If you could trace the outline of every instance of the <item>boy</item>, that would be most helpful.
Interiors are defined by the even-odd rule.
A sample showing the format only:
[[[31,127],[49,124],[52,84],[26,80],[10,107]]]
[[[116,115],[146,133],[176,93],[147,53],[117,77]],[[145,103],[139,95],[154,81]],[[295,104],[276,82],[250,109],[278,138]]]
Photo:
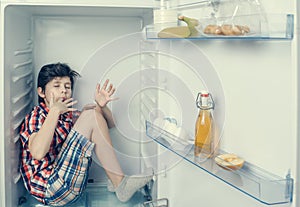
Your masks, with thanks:
[[[34,107],[32,111],[26,116],[21,128],[20,135],[21,144],[22,148],[21,153],[21,164],[20,169],[26,189],[38,200],[47,205],[61,206],[76,201],[80,196],[87,183],[88,171],[91,161],[91,156],[93,150],[101,163],[110,181],[110,191],[115,192],[118,199],[123,202],[128,201],[136,191],[148,183],[152,178],[152,176],[126,176],[124,175],[114,152],[109,134],[109,128],[114,127],[114,123],[111,112],[107,106],[109,102],[115,100],[112,96],[116,89],[106,80],[102,87],[97,83],[94,98],[97,105],[81,112],[72,107],[77,101],[73,100],[72,95],[73,86],[75,79],[80,75],[65,64],[60,63],[44,65],[40,71],[38,77],[37,91],[39,98],[39,105]]]

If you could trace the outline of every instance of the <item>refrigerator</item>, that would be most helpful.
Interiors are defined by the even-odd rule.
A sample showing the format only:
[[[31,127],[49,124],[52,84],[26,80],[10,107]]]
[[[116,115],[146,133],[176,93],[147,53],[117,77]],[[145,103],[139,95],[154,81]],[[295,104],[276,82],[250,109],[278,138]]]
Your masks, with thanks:
[[[299,207],[299,158],[300,154],[299,121],[298,26],[299,1],[269,0],[160,0],[129,1],[84,0],[65,1],[59,0],[1,0],[0,35],[0,92],[0,206],[42,206],[28,196],[19,172],[19,159],[20,143],[18,134],[25,115],[37,104],[36,81],[38,72],[43,64],[58,62],[67,63],[83,76],[75,83],[74,96],[78,101],[77,108],[81,108],[88,103],[92,103],[95,84],[108,78],[117,88],[114,96],[120,98],[109,104],[117,126],[110,132],[117,155],[125,174],[131,175],[143,173],[150,169],[156,174],[154,180],[134,196],[128,204],[114,201],[114,194],[106,191],[107,178],[96,158],[89,172],[88,191],[76,206],[200,206]],[[240,170],[226,170],[217,165],[212,158],[198,163],[193,156],[195,125],[199,110],[196,103],[199,91],[209,90],[214,103],[213,115],[216,126],[216,139],[218,143],[218,153],[234,153],[246,161]],[[226,16],[230,23],[241,17],[252,20],[249,34],[239,36],[205,35],[201,26],[216,15],[217,18]],[[181,15],[199,20],[197,27],[198,35],[183,37],[160,37],[159,32],[166,28],[188,25],[176,18]],[[176,127],[171,129],[161,124],[167,122]],[[104,204],[98,194],[103,195]]]

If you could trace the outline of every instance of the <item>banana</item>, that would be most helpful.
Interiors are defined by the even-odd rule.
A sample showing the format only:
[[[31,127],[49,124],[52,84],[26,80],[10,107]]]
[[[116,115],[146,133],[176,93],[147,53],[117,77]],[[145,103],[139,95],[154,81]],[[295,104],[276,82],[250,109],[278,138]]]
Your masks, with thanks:
[[[199,25],[199,21],[197,19],[186,17],[188,16],[179,16],[178,19],[185,22],[187,24],[190,31],[190,35],[188,36],[197,36],[199,33],[197,29],[195,27]]]
[[[186,26],[180,26],[176,27],[172,27],[166,28],[162,30],[158,33],[158,37],[163,38],[185,38],[190,36],[190,31],[188,27]]]

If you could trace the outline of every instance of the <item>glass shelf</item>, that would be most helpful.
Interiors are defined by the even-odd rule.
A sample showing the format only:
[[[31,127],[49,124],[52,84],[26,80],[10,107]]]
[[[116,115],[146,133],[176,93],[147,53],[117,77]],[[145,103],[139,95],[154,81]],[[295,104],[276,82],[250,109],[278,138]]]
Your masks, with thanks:
[[[201,0],[197,1],[193,0],[181,0],[177,1],[169,1],[168,3],[172,5],[168,5],[169,7],[169,9],[177,9],[194,8],[201,7],[203,5],[211,4],[209,3],[212,1],[208,0]],[[160,9],[161,5],[161,1],[157,0],[156,0],[153,8]],[[215,0],[218,1],[220,0]]]
[[[226,170],[218,166],[215,162],[213,158],[204,159],[200,161],[195,158],[193,152],[193,144],[189,141],[184,140],[164,130],[148,121],[146,121],[146,132],[147,136],[174,153],[180,156],[185,160],[208,173],[249,196],[267,205],[283,204],[292,202],[293,190],[293,181],[289,172],[285,179],[280,177],[255,166],[247,162],[245,162],[242,168],[234,171],[229,169]],[[222,154],[226,152],[218,152]]]
[[[199,31],[198,35],[185,38],[175,37],[159,37],[158,35],[160,31],[169,26],[163,27],[165,26],[159,24],[146,26],[145,31],[147,39],[180,39],[203,40],[215,39],[232,40],[292,40],[294,35],[294,14],[265,14],[265,21],[259,20],[250,22],[248,25],[244,23],[249,19],[259,19],[257,14],[252,14],[254,15],[236,16],[236,22],[240,22],[243,24],[235,23],[238,25],[246,25],[250,27],[250,32],[243,35],[232,36],[205,34],[203,32],[204,28],[209,24],[211,24],[212,20],[207,18],[199,19],[200,24],[203,26],[197,27],[198,32]],[[223,22],[222,18],[217,18],[218,25]],[[253,18],[250,17],[253,16]]]
[[[147,191],[146,193],[146,187],[141,190],[136,192],[133,196],[128,202],[124,203],[118,200],[114,192],[109,192],[106,185],[91,183],[90,182],[80,198],[74,203],[64,206],[73,207],[88,207],[86,206],[93,207],[105,206],[124,207],[142,207],[144,203],[148,202],[152,199]],[[42,204],[30,195],[28,194],[23,198],[23,202],[17,207],[51,207]]]

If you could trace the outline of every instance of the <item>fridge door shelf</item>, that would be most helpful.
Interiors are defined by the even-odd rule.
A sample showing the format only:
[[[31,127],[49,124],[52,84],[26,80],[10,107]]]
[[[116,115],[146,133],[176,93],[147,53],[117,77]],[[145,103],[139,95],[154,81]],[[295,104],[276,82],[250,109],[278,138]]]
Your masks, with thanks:
[[[274,205],[288,203],[292,203],[293,189],[293,180],[290,175],[290,173],[284,178],[278,176],[264,170],[252,164],[245,162],[242,168],[234,171],[229,169],[225,170],[216,164],[213,158],[209,158],[201,160],[194,157],[193,144],[189,141],[176,136],[155,125],[148,121],[146,121],[146,135],[156,142],[184,159],[200,169],[219,179],[232,187],[233,187],[264,204],[269,205]],[[224,151],[220,151],[219,154],[224,154]]]
[[[236,22],[229,23],[232,24],[241,25],[245,25],[250,28],[250,32],[243,35],[224,35],[204,34],[203,30],[206,26],[218,24],[216,25],[229,24],[225,23],[225,18],[217,18],[216,24],[212,19],[208,18],[199,19],[200,25],[196,27],[199,33],[197,35],[184,38],[184,39],[199,40],[210,40],[214,39],[233,40],[292,40],[294,35],[294,14],[266,14],[265,18],[261,18],[256,14],[251,15],[239,16],[234,17]],[[165,37],[159,37],[159,32],[163,29],[169,27],[168,25],[158,24],[154,24],[146,26],[145,31],[147,39],[182,39],[182,37],[177,37],[173,35]],[[254,20],[246,24],[247,20],[252,18],[252,15]]]

